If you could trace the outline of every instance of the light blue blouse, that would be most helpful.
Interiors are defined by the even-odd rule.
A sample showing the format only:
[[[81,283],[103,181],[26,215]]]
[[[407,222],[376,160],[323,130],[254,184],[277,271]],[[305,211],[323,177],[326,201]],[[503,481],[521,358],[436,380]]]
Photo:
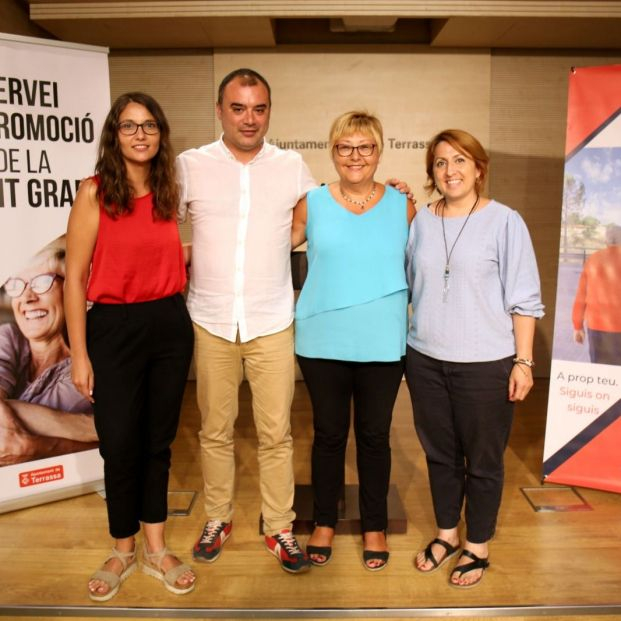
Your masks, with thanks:
[[[445,218],[446,243],[451,255],[448,293],[444,295],[444,274],[446,259],[441,217],[434,215],[426,206],[420,209],[410,228],[407,250],[407,276],[411,291],[413,313],[411,317],[407,341],[412,348],[436,359],[457,362],[477,362],[495,360],[515,354],[512,313],[542,318],[544,311],[540,291],[540,283],[534,250],[526,225],[519,213],[493,200],[483,208],[472,214],[454,246],[454,242],[465,221],[465,217]]]
[[[308,274],[296,307],[295,332],[296,353],[306,357],[358,361],[397,361],[404,355],[407,329],[407,286],[404,267],[408,231],[406,197],[391,187],[386,187],[384,196],[372,209],[357,215],[344,208],[333,199],[326,185],[307,193]]]

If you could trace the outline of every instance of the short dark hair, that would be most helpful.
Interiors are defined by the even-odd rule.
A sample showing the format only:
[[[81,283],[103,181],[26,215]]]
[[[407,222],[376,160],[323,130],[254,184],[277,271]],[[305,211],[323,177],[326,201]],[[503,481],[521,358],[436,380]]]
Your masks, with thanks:
[[[217,102],[220,106],[223,101],[223,94],[226,87],[230,82],[239,77],[243,86],[254,86],[261,82],[265,86],[268,92],[268,100],[271,107],[271,89],[266,79],[256,71],[248,68],[240,68],[231,72],[225,76],[219,85]]]

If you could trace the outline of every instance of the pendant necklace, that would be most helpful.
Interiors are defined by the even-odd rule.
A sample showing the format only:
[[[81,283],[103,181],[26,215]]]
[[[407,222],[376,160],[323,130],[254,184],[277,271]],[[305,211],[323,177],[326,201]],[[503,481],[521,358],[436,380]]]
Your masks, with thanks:
[[[372,200],[376,193],[376,185],[374,181],[372,190],[370,194],[366,198],[362,200],[358,200],[351,197],[346,194],[343,190],[340,184],[339,185],[340,194],[344,200],[358,206],[363,210],[365,206],[368,202]]]
[[[458,233],[449,251],[448,248],[446,237],[444,221],[444,211],[446,207],[446,202],[444,198],[442,200],[442,206],[441,217],[442,229],[446,260],[443,277],[444,278],[443,295],[443,303],[448,301],[450,269],[450,261],[454,248],[464,229],[470,217],[478,205],[480,197],[477,193],[476,200],[469,211],[467,216]]]

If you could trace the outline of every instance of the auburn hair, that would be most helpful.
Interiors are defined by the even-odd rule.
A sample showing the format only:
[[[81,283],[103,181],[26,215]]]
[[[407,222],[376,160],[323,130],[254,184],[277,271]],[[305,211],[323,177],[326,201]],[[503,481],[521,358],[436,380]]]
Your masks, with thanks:
[[[435,150],[439,143],[446,142],[450,144],[453,148],[474,161],[479,174],[475,182],[476,193],[481,194],[484,187],[489,167],[489,157],[480,142],[472,135],[465,130],[455,129],[448,129],[440,132],[433,137],[427,146],[426,157],[426,165],[427,181],[424,186],[430,195],[436,188],[434,177],[434,166]]]

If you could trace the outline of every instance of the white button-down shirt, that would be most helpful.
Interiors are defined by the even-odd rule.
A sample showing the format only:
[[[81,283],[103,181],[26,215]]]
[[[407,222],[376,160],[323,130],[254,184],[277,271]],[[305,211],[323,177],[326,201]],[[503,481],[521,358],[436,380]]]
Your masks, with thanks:
[[[238,329],[241,342],[282,331],[293,322],[293,294],[290,260],[292,211],[298,200],[317,185],[300,154],[265,143],[259,153],[247,165],[239,162],[221,140],[183,153],[177,157],[178,176],[181,186],[180,221],[184,220],[189,212],[192,226],[192,261],[190,286],[187,304],[192,320],[213,334],[232,342],[236,340]]]

